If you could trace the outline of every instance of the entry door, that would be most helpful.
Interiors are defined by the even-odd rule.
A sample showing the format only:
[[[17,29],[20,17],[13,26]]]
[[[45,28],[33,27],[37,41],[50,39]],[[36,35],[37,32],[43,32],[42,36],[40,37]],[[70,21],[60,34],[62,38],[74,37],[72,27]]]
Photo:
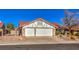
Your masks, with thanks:
[[[36,36],[52,36],[53,34],[52,33],[52,29],[36,29]]]
[[[34,29],[32,28],[26,28],[25,31],[25,36],[34,36]]]

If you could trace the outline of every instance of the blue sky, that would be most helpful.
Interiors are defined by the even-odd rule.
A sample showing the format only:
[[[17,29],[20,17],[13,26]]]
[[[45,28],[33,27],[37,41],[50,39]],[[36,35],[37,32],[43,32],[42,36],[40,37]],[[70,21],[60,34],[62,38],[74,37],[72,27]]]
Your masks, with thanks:
[[[5,25],[9,23],[13,23],[15,26],[16,28],[18,25],[20,20],[21,21],[25,21],[30,22],[38,18],[42,18],[48,21],[49,22],[56,22],[60,24],[62,24],[62,23],[61,19],[64,18],[64,9],[0,9],[0,19]],[[74,9],[72,9],[68,11],[74,12],[77,10]]]

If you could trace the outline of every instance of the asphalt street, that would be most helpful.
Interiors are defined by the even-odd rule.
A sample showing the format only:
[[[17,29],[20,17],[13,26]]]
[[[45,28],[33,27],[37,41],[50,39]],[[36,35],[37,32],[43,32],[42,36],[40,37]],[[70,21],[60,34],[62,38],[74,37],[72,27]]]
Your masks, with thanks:
[[[0,45],[0,50],[79,50],[79,44],[34,44],[32,45]]]

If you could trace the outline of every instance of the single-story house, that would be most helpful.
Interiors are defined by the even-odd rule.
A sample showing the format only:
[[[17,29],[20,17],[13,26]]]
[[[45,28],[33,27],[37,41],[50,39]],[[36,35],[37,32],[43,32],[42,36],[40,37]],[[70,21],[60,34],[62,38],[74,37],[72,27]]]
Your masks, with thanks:
[[[41,18],[37,18],[37,19],[31,22],[23,22],[21,21],[19,25],[20,29],[21,27],[22,32],[22,36],[50,36],[51,37],[55,35],[56,29],[57,27],[58,29],[58,25],[55,23],[51,23]],[[21,31],[20,30],[20,32],[21,32]]]

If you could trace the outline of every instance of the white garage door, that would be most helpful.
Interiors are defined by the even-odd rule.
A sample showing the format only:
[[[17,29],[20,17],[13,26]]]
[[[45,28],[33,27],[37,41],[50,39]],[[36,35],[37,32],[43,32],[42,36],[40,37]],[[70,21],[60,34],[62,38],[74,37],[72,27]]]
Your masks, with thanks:
[[[32,28],[26,28],[25,31],[25,36],[34,36],[34,29]]]
[[[36,36],[52,36],[52,29],[36,29]]]

